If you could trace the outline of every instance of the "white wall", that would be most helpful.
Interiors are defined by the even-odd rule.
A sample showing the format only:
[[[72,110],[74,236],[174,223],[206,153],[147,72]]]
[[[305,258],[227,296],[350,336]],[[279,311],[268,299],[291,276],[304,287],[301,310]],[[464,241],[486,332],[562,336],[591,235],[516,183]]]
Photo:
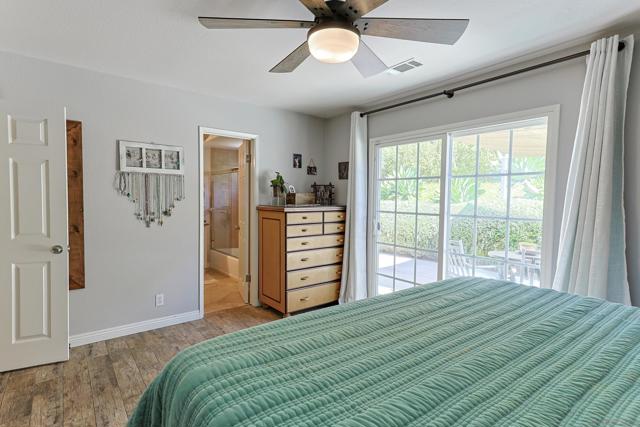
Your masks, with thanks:
[[[269,202],[268,177],[273,170],[281,171],[287,179],[299,189],[306,188],[315,180],[324,179],[323,120],[285,111],[258,107],[227,100],[214,98],[6,53],[0,53],[0,108],[10,109],[24,103],[68,107],[68,118],[83,122],[86,288],[70,292],[70,331],[72,335],[190,311],[198,310],[198,125],[260,135],[257,153],[261,183],[260,191],[262,202]],[[186,174],[187,199],[179,204],[163,227],[147,228],[133,217],[133,206],[112,189],[116,163],[116,139],[126,139],[184,146]],[[304,167],[312,156],[318,167],[320,176],[306,176],[306,168],[292,170],[293,151],[303,154]],[[153,296],[157,293],[165,293],[165,306],[155,309]]]
[[[340,205],[345,205],[347,200],[347,186],[348,180],[338,180],[338,162],[349,162],[350,114],[343,114],[327,121],[325,127],[325,145],[326,149],[325,160],[326,174],[327,180],[336,186],[336,203]]]
[[[554,260],[557,254],[557,244],[564,200],[564,194],[579,111],[580,98],[586,69],[584,60],[577,59],[496,83],[457,93],[453,99],[439,98],[435,100],[369,116],[369,137],[372,138],[460,122],[550,105],[561,104],[557,160],[557,185],[556,200]],[[626,197],[628,270],[631,284],[632,300],[635,305],[640,305],[640,216],[640,146],[640,48],[640,43],[636,43],[635,60],[632,71],[628,102],[626,138]],[[337,158],[348,158],[349,132],[349,115],[341,115],[328,121],[325,132],[326,138],[328,167]]]

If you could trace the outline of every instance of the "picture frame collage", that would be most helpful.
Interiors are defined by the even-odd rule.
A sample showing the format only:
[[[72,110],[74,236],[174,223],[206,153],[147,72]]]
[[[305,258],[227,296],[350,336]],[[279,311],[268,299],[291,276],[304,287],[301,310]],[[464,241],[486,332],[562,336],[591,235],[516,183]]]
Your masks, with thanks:
[[[119,158],[119,170],[123,172],[133,172],[184,175],[184,162],[183,147],[156,144],[122,140],[118,140]]]

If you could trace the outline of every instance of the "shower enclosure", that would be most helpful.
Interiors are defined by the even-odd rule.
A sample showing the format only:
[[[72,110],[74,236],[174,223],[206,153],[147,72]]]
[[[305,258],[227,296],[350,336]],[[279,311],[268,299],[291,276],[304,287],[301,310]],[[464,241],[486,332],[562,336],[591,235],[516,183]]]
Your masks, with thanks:
[[[232,169],[213,171],[210,176],[210,196],[211,240],[210,248],[223,254],[237,259],[239,252],[239,240],[240,224],[238,200],[238,168],[232,168]]]

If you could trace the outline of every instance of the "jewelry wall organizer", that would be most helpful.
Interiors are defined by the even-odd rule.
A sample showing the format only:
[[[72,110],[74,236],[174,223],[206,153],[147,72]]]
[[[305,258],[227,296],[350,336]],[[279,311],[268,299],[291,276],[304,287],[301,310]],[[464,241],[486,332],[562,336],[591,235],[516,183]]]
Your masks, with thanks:
[[[164,218],[170,216],[177,202],[185,199],[183,147],[118,140],[119,157],[119,169],[116,174],[115,185],[116,191],[130,200],[134,205],[134,215],[148,227],[153,223],[163,226]]]

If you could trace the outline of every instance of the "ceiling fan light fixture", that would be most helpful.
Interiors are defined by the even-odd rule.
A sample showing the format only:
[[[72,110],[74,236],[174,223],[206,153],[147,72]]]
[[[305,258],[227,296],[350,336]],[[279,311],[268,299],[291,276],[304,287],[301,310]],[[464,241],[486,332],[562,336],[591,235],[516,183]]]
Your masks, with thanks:
[[[308,44],[311,55],[321,62],[334,64],[347,62],[353,58],[357,52],[360,42],[360,34],[355,28],[351,27],[336,26],[324,27],[319,26],[311,30],[308,35]]]

